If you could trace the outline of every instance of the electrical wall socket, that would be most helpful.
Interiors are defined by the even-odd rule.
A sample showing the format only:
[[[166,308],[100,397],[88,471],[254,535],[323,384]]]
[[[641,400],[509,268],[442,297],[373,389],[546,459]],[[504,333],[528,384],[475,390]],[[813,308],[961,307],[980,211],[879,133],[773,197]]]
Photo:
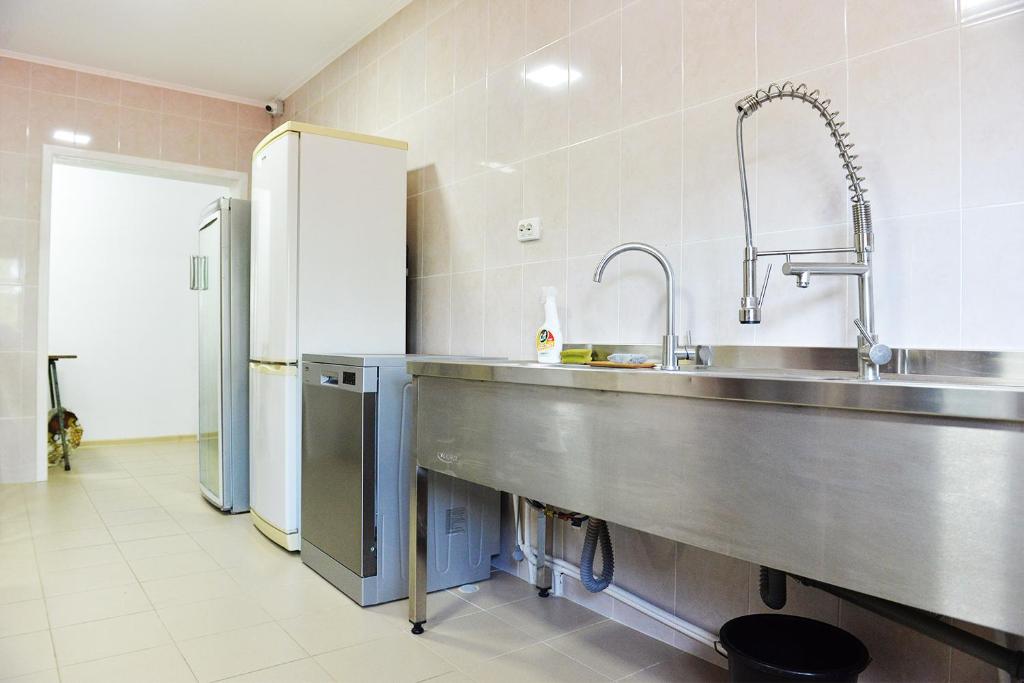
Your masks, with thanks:
[[[518,223],[517,230],[517,237],[520,242],[539,240],[541,236],[541,219],[537,217],[520,220]]]

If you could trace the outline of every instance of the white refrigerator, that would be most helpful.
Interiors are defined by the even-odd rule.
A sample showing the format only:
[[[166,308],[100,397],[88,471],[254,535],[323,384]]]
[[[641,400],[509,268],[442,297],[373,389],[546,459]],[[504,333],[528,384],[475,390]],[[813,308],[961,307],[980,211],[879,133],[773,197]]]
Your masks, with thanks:
[[[253,153],[251,259],[249,386],[250,398],[250,508],[254,524],[264,535],[288,550],[299,550],[300,524],[301,382],[298,365],[302,354],[335,352],[404,353],[406,310],[406,143],[288,121],[267,136]]]

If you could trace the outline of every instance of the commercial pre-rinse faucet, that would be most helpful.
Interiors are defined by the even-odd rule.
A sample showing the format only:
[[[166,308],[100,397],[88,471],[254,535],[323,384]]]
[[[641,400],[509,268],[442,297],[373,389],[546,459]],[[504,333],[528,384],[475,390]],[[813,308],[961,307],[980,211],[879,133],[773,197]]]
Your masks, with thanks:
[[[740,302],[739,321],[744,324],[760,324],[765,289],[771,269],[770,265],[761,292],[757,291],[757,257],[784,256],[783,274],[795,277],[799,288],[808,288],[812,275],[856,276],[858,284],[859,316],[853,323],[858,331],[858,365],[861,380],[878,380],[879,368],[891,359],[891,349],[879,342],[875,329],[872,276],[873,237],[870,204],[866,198],[865,178],[859,175],[861,167],[854,164],[857,156],[851,153],[854,144],[847,143],[848,133],[841,130],[845,123],[837,119],[839,111],[829,111],[830,100],[822,98],[818,90],[809,91],[805,84],[795,85],[788,81],[780,85],[774,83],[765,89],[761,89],[737,102],[736,140],[746,239],[743,262],[743,295]],[[758,251],[753,242],[743,143],[743,121],[767,103],[782,99],[800,100],[814,108],[823,119],[841,159],[851,196],[854,236],[854,247]],[[851,262],[799,262],[790,260],[796,255],[852,253],[856,259]]]
[[[666,332],[663,338],[662,361],[662,370],[678,370],[678,359],[692,360],[698,358],[698,349],[690,345],[679,346],[676,332],[675,307],[675,279],[673,267],[665,255],[657,249],[647,244],[638,242],[627,242],[612,248],[601,258],[594,271],[593,279],[596,284],[601,282],[605,268],[612,259],[626,251],[638,251],[650,255],[660,264],[664,272],[666,280],[667,311],[666,316]]]

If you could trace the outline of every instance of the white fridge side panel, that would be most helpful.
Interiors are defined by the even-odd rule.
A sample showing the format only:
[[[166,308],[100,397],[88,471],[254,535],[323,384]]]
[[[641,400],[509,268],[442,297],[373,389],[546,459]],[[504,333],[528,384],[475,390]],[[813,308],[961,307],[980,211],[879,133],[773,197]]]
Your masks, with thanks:
[[[302,133],[300,161],[301,188],[300,193],[298,339],[299,353],[326,353],[342,351],[353,353],[404,353],[406,313],[406,151],[398,149]]]
[[[300,379],[297,367],[251,363],[249,373],[250,401],[250,508],[265,520],[284,533],[293,533],[298,530],[299,518],[298,478],[299,472],[298,398]]]
[[[296,313],[298,225],[299,133],[286,133],[261,150],[254,160],[252,180],[251,284],[250,303],[250,358],[263,361],[293,362],[298,360],[296,344]]]

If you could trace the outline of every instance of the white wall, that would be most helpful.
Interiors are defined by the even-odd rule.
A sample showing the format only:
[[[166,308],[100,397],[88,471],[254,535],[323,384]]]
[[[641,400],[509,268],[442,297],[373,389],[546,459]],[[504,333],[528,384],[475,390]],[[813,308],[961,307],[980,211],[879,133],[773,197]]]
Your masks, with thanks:
[[[197,334],[195,293],[188,289],[188,257],[197,251],[197,220],[203,207],[215,198],[230,194],[227,187],[59,164],[53,167],[49,312],[49,353],[78,353],[78,359],[59,362],[62,403],[81,418],[87,441],[192,434],[197,430]]]

